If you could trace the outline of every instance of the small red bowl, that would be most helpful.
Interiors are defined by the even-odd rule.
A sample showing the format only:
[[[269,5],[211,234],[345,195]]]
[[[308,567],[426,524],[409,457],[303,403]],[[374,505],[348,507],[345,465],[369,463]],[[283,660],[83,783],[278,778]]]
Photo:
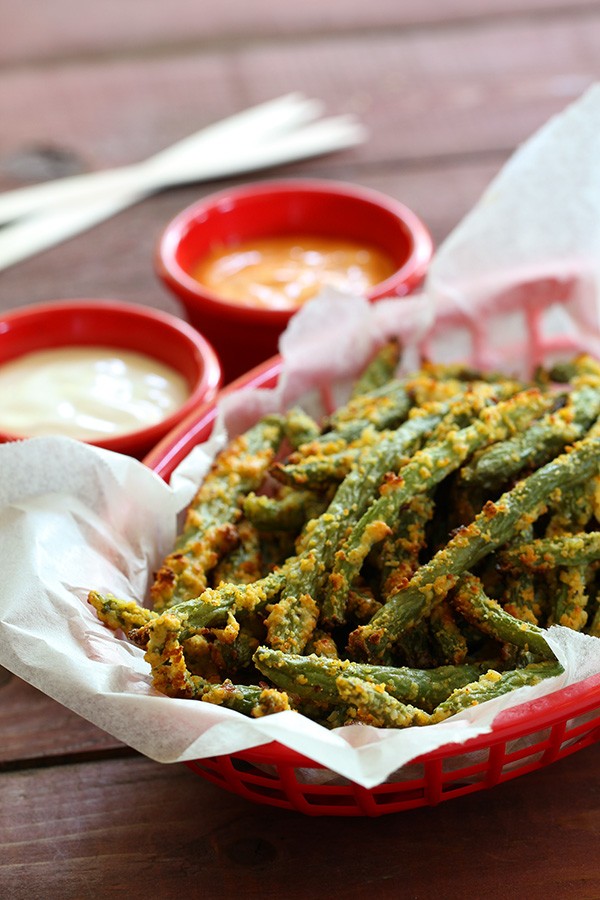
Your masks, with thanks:
[[[191,392],[184,404],[163,420],[143,429],[85,442],[140,458],[183,419],[203,404],[212,401],[220,388],[222,379],[220,363],[213,348],[197,330],[177,317],[148,307],[124,303],[119,301],[82,299],[33,305],[0,315],[0,365],[32,352],[59,347],[88,346],[104,346],[141,353],[169,366],[184,377]],[[0,443],[20,439],[25,436],[0,432]]]
[[[422,282],[433,251],[433,243],[427,227],[414,213],[398,201],[377,192],[342,183],[316,180],[287,180],[251,184],[214,194],[185,209],[168,224],[158,243],[155,259],[157,274],[182,302],[190,322],[209,338],[221,358],[226,383],[277,353],[279,339],[294,311],[243,306],[223,299],[205,287],[189,273],[215,247],[235,245],[252,239],[302,233],[324,237],[346,239],[376,246],[387,254],[397,266],[394,275],[374,287],[368,295],[372,301],[391,296],[404,297]]]

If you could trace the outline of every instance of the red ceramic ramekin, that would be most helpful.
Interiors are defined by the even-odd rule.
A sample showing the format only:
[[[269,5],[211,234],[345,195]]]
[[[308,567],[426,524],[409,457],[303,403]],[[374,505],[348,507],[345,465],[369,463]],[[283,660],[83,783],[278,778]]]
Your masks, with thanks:
[[[189,395],[184,404],[163,420],[144,428],[87,442],[92,444],[140,458],[183,419],[202,404],[213,400],[221,384],[221,368],[217,355],[206,339],[194,328],[177,317],[148,307],[111,300],[80,299],[40,304],[13,310],[0,316],[0,365],[32,352],[60,347],[87,346],[101,346],[141,353],[169,366],[183,376],[189,387]],[[0,432],[0,443],[18,439],[24,436]]]
[[[433,243],[427,227],[413,212],[399,202],[378,192],[342,183],[317,180],[263,181],[227,190],[210,196],[185,209],[168,224],[158,243],[155,262],[158,275],[183,304],[189,321],[209,338],[220,357],[227,383],[276,353],[279,339],[294,311],[258,308],[227,301],[203,286],[191,273],[201,259],[217,247],[231,247],[253,239],[295,234],[303,234],[356,241],[375,246],[391,257],[397,268],[393,275],[373,288],[368,295],[372,301],[391,296],[403,297],[421,284],[433,252]]]

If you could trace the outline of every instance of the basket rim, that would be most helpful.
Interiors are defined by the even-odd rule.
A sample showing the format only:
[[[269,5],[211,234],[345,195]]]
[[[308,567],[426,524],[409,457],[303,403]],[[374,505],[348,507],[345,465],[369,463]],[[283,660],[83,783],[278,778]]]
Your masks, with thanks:
[[[496,717],[489,730],[462,743],[450,742],[411,760],[411,764],[423,763],[450,756],[456,753],[466,753],[489,747],[494,744],[518,739],[563,721],[567,721],[600,707],[600,674],[595,674],[579,683],[567,686],[555,692],[503,711]],[[227,755],[255,763],[289,765],[293,767],[326,768],[308,757],[275,741]],[[600,742],[600,731],[597,738]]]

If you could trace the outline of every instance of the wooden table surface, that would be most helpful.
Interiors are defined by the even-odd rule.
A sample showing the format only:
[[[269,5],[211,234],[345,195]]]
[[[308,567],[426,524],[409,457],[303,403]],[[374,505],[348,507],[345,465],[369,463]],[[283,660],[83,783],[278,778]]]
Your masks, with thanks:
[[[451,231],[519,143],[600,77],[600,4],[587,0],[420,0],[351,0],[286,2],[231,0],[216,5],[189,0],[106,0],[91,5],[67,0],[0,0],[0,190],[38,180],[138,161],[202,125],[294,89],[325,100],[328,113],[356,112],[371,131],[370,141],[355,149],[262,174],[338,178],[382,190],[404,201],[427,221],[437,244]],[[200,779],[183,766],[164,766],[142,758],[7,672],[0,670],[0,898],[199,897],[345,897],[468,898],[600,898],[600,744],[503,786],[431,808],[373,819],[316,819],[247,802]],[[152,251],[159,232],[173,214],[218,185],[177,188],[151,198],[80,236],[0,273],[0,311],[58,298],[115,297],[181,314],[178,304],[160,285],[152,270]]]

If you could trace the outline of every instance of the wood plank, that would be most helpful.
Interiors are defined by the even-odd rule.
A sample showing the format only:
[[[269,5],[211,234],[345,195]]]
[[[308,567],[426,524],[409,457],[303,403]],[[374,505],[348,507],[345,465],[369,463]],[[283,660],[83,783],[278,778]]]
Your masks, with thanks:
[[[67,153],[82,170],[137,161],[204,125],[276,94],[298,89],[323,99],[329,112],[357,112],[371,132],[371,141],[344,156],[357,164],[392,164],[455,155],[509,151],[578,95],[600,74],[600,11],[596,10],[573,20],[513,21],[498,24],[478,23],[468,28],[405,35],[341,36],[334,41],[312,39],[163,58],[60,65],[46,69],[8,70],[0,81],[0,121],[12,123],[0,133],[0,189],[15,186],[28,177],[19,167],[20,158],[36,148]]]
[[[183,314],[180,304],[159,282],[153,270],[153,252],[160,233],[172,216],[204,194],[224,185],[224,184],[173,190],[146,201],[86,233],[0,273],[0,310],[52,299],[84,297],[112,297],[153,306],[175,314]],[[504,160],[498,156],[480,162],[466,161],[439,165],[373,169],[347,164],[331,158],[318,164],[292,167],[268,175],[314,175],[327,178],[339,178],[380,190],[403,201],[424,219],[430,228],[436,242],[440,242],[470,209]]]
[[[143,15],[135,0],[108,0],[91,6],[82,17],[77,0],[55,0],[41,4],[36,0],[23,0],[18,4],[5,0],[0,0],[0,20],[3,24],[3,40],[0,46],[0,63],[19,62],[23,60],[48,59],[91,54],[146,53],[149,45],[157,49],[177,45],[202,47],[207,43],[246,42],[253,40],[278,39],[312,33],[337,35],[356,30],[391,30],[474,21],[485,18],[495,20],[511,16],[560,14],[571,19],[596,6],[595,0],[580,0],[575,7],[564,0],[488,0],[484,5],[478,0],[449,0],[441,5],[438,0],[422,0],[418,5],[404,0],[375,0],[367,4],[359,0],[336,0],[336,4],[325,4],[320,0],[305,0],[301,3],[272,4],[271,0],[230,0],[226,3],[212,5],[208,17],[194,0],[172,0],[167,5],[161,0],[144,0]]]
[[[497,900],[512,896],[541,900],[548,897],[591,898],[600,895],[600,857],[596,849],[600,824],[600,744],[549,767],[496,788],[429,808],[370,820],[346,818],[320,819],[249,803],[199,779],[182,766],[162,766],[143,759],[98,762],[1,775],[0,782],[0,895],[11,900],[29,900],[40,895],[76,900],[84,896],[126,895],[143,899],[155,884],[163,896],[206,896],[214,900],[233,897],[290,898],[323,897],[332,890],[348,898],[412,896],[424,900],[456,900],[474,896]]]
[[[122,743],[0,667],[0,770],[19,763],[51,757],[69,758],[75,755],[91,755],[117,751],[131,752]]]

